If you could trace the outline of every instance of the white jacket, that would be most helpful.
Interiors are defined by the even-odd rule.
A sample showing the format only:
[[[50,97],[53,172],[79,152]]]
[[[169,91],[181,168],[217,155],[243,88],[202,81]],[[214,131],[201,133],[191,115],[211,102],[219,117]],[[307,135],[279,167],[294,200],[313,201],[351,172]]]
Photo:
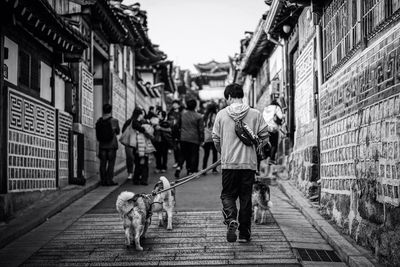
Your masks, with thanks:
[[[277,131],[279,130],[280,125],[277,124],[274,120],[274,115],[276,114],[279,119],[283,119],[283,115],[282,110],[279,106],[271,104],[271,105],[268,106],[264,108],[263,115],[263,117],[265,121],[271,129],[276,132]]]

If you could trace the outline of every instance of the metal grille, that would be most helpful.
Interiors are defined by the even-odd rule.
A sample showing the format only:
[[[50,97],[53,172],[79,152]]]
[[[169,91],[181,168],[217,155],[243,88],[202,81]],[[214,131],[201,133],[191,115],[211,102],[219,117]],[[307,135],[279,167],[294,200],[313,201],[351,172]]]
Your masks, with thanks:
[[[296,248],[298,256],[300,257],[302,261],[307,261],[336,262],[341,262],[340,258],[337,255],[334,251],[326,250],[305,249],[301,248]]]

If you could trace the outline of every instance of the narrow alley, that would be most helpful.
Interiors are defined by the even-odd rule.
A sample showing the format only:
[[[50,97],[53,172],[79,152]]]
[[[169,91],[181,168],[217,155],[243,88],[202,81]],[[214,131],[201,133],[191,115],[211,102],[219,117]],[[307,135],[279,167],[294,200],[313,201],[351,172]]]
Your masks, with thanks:
[[[158,226],[158,217],[153,215],[151,226],[143,243],[144,251],[139,252],[124,245],[124,233],[121,220],[115,208],[115,202],[119,193],[126,190],[149,193],[160,176],[151,171],[150,186],[140,186],[134,185],[122,175],[115,180],[123,184],[118,187],[99,187],[86,195],[35,229],[0,250],[0,256],[3,266],[167,266],[231,266],[236,265],[247,266],[251,265],[264,266],[346,266],[338,257],[330,246],[283,193],[277,186],[271,186],[273,207],[268,215],[266,225],[253,225],[251,242],[247,244],[227,243],[225,237],[226,227],[222,222],[219,196],[221,188],[221,174],[207,174],[176,189],[177,204],[173,222],[174,229],[170,231]],[[302,260],[297,249],[306,249],[319,252],[319,256],[314,255],[312,260]],[[172,170],[166,173],[167,177],[172,176]]]

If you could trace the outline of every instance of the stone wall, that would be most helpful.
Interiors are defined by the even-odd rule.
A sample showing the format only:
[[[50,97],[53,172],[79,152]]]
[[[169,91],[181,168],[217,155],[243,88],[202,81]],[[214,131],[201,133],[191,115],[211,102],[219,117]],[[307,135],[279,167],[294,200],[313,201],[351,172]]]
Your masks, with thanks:
[[[299,28],[302,35],[299,36],[299,42],[301,45],[298,58],[295,63],[296,74],[295,81],[294,105],[295,127],[293,151],[289,158],[289,176],[294,181],[297,186],[307,197],[316,196],[318,193],[317,186],[317,182],[319,178],[319,160],[317,126],[317,119],[315,110],[314,93],[315,82],[314,79],[315,66],[314,37],[314,29],[302,30],[301,27],[313,28],[307,15],[308,9],[305,9],[299,19]]]
[[[360,51],[348,62],[343,66],[322,86],[320,95],[321,143],[321,201],[323,212],[353,237],[357,242],[373,251],[387,264],[400,266],[400,210],[399,206],[400,184],[400,48],[400,24],[396,24],[380,36],[371,41],[366,49]]]

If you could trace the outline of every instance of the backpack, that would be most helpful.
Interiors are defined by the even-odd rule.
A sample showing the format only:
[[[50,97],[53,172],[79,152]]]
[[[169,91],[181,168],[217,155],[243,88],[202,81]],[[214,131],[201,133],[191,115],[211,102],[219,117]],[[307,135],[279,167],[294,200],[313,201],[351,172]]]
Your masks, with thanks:
[[[280,124],[281,126],[283,122],[283,118],[279,118],[276,113],[278,106],[277,106],[274,113],[273,119],[276,124],[280,126]]]
[[[106,143],[112,141],[112,140],[114,136],[114,130],[112,127],[111,121],[111,117],[107,119],[100,118],[96,123],[96,137],[99,142]]]

